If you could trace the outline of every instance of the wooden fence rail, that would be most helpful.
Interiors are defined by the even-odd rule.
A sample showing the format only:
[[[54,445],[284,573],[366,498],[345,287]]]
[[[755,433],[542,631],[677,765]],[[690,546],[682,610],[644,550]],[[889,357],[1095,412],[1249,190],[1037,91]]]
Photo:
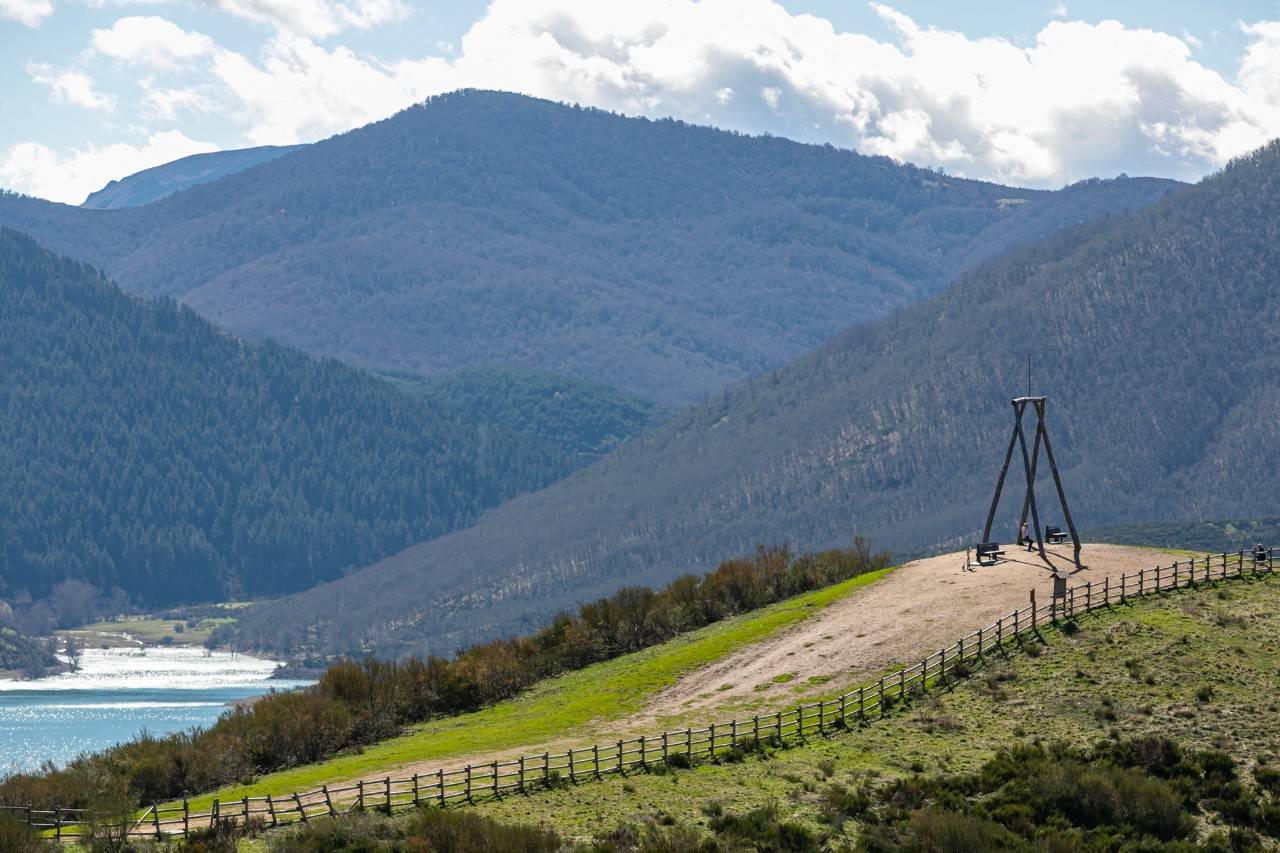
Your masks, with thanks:
[[[223,823],[277,826],[352,811],[379,810],[387,813],[427,805],[444,806],[640,771],[656,766],[686,766],[695,759],[708,759],[844,729],[881,718],[910,695],[925,692],[951,678],[964,677],[974,663],[1050,623],[1145,596],[1204,583],[1236,579],[1273,572],[1277,549],[1271,548],[1258,555],[1251,551],[1227,552],[1122,575],[1118,583],[1091,581],[1066,589],[1065,594],[1037,606],[1034,590],[1028,606],[999,617],[996,621],[919,660],[830,700],[804,704],[769,714],[579,748],[560,754],[543,753],[474,765],[336,787],[228,801],[214,800],[208,812],[191,812],[188,798],[171,807],[154,804],[130,824],[129,835],[155,838],[183,835]],[[39,810],[28,806],[0,805],[0,813],[7,813],[61,841],[86,837],[90,826],[104,822],[82,809]]]

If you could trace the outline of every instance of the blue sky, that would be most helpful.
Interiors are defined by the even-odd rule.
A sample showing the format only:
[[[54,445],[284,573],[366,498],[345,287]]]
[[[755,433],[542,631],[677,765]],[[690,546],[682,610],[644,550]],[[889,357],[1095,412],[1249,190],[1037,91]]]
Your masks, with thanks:
[[[311,141],[375,120],[438,92],[465,86],[505,89],[644,115],[674,115],[689,121],[832,144],[946,169],[952,173],[1028,186],[1054,186],[1094,175],[1155,174],[1193,180],[1280,133],[1280,2],[982,2],[823,0],[498,0],[494,3],[369,0],[0,0],[0,187],[72,203],[113,178],[202,150]]]

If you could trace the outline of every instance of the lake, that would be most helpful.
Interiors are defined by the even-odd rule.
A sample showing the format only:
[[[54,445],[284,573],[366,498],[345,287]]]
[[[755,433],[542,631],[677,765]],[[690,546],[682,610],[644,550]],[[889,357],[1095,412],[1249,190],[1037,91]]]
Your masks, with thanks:
[[[129,739],[144,730],[154,734],[164,734],[213,723],[229,704],[274,690],[290,689],[310,682],[272,679],[277,662],[224,652],[208,652],[201,648],[160,646],[145,648],[84,649],[79,671],[30,681],[0,681],[0,775],[36,768],[47,760],[62,765],[82,752],[101,749]]]

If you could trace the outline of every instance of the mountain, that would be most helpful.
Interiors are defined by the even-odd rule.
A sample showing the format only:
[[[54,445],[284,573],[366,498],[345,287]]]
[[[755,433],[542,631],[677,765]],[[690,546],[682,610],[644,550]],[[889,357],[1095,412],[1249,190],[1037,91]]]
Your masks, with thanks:
[[[142,301],[124,294],[91,268],[46,252],[27,237],[0,228],[0,598],[27,592],[39,599],[64,580],[85,580],[104,591],[115,587],[151,605],[298,590],[475,520],[484,510],[515,494],[549,483],[575,466],[567,454],[540,440],[460,418],[451,405],[404,393],[378,377],[333,361],[318,361],[274,343],[251,343],[229,336],[171,300]]]
[[[110,209],[142,206],[180,191],[236,173],[287,154],[303,146],[265,146],[254,148],[222,151],[193,155],[134,174],[120,180],[112,181],[86,198],[81,207],[95,209]]]
[[[1280,309],[1280,152],[1279,141],[1127,218],[1075,228],[971,270],[945,293],[874,323],[853,327],[815,353],[769,375],[735,386],[551,488],[514,499],[473,527],[407,550],[340,581],[256,610],[242,624],[242,643],[278,647],[311,631],[326,639],[329,651],[364,646],[389,651],[448,648],[523,627],[565,606],[635,583],[658,583],[761,543],[787,542],[802,550],[847,541],[855,532],[901,554],[974,542],[979,532],[1012,424],[1009,397],[1024,391],[1026,355],[1034,352],[1034,391],[1047,393],[1050,432],[1077,523],[1083,530],[1142,518],[1262,516],[1280,501],[1280,338],[1273,333]],[[996,537],[1010,541],[1020,504],[1015,484],[1005,500]],[[1060,521],[1043,465],[1040,489],[1045,522]]]
[[[838,149],[621,116],[508,94],[466,91],[437,98],[388,119],[139,208],[95,212],[13,196],[0,199],[0,222],[35,236],[43,245],[101,267],[131,293],[179,298],[224,328],[379,369],[430,375],[494,364],[541,369],[614,386],[665,404],[684,404],[807,353],[845,327],[938,292],[972,264],[1060,228],[1149,204],[1176,184],[1153,179],[1092,182],[1052,194],[965,180]]]
[[[467,421],[487,424],[539,440],[566,454],[577,468],[596,460],[617,446],[668,419],[671,410],[613,388],[565,376],[524,368],[466,368],[442,377],[427,378],[402,374],[389,375],[389,379],[406,391],[430,400],[433,405],[450,409]]]

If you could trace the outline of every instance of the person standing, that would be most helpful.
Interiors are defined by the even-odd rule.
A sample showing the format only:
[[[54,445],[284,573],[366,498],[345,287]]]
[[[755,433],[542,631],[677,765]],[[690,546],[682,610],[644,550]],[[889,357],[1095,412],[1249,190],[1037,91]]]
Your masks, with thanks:
[[[1034,550],[1032,541],[1029,532],[1029,527],[1028,522],[1023,521],[1021,525],[1019,537],[1019,544],[1024,545],[1029,552]]]

